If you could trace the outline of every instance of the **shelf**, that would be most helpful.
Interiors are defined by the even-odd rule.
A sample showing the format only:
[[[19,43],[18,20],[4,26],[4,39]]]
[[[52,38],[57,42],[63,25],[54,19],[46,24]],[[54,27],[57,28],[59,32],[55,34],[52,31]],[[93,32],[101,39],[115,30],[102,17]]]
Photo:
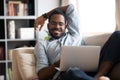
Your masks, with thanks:
[[[5,17],[4,16],[0,16],[0,19],[5,19]]]
[[[34,22],[36,18],[36,12],[37,12],[35,8],[37,8],[37,5],[35,5],[37,2],[37,0],[0,0],[0,6],[1,4],[0,9],[0,50],[2,50],[2,53],[0,53],[0,75],[3,75],[4,76],[4,80],[11,80],[9,76],[8,75],[9,69],[13,70],[12,69],[12,60],[9,60],[9,50],[12,49],[13,49],[24,46],[35,46],[35,42],[36,40],[35,38],[33,39],[28,38],[30,39],[25,38],[27,39],[20,39],[18,32],[20,28],[30,28],[34,26]],[[15,36],[14,34],[15,39],[12,39],[11,34],[11,32],[15,34]],[[9,27],[13,26],[12,27],[12,28]],[[23,7],[20,6],[22,5]]]
[[[36,19],[36,16],[7,16],[6,19]]]
[[[7,39],[7,41],[12,41],[10,42],[15,41],[35,41],[37,39]]]
[[[0,39],[0,43],[1,42],[7,41],[4,39]]]
[[[12,63],[12,60],[7,60],[7,62]]]
[[[0,63],[6,63],[6,61],[4,60],[0,60]]]

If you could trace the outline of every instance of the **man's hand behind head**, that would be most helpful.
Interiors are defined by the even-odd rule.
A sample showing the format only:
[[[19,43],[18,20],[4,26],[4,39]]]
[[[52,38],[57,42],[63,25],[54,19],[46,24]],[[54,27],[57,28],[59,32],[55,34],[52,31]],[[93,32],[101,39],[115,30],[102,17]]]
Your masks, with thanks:
[[[37,27],[40,31],[41,30],[45,23],[45,19],[46,20],[43,16],[41,16],[37,18],[34,23],[34,28],[36,31]]]
[[[60,60],[58,60],[58,61],[54,63],[55,67],[59,67],[60,65]]]

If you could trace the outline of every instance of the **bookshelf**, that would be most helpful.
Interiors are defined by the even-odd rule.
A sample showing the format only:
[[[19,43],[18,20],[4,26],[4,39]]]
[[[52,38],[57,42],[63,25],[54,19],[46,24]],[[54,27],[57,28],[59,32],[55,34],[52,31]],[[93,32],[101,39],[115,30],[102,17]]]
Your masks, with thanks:
[[[30,39],[29,37],[29,39],[25,38],[26,39],[21,39],[18,35],[19,29],[22,28],[33,28],[34,24],[34,20],[36,19],[37,13],[37,1],[39,0],[0,0],[0,6],[1,4],[0,11],[0,80],[11,80],[10,77],[10,73],[12,72],[11,68],[12,70],[12,60],[9,59],[8,55],[9,55],[8,51],[11,49],[18,48],[16,47],[21,47],[25,45],[28,46],[34,46],[35,44],[35,37]],[[11,25],[10,21],[14,21],[14,29],[12,26],[11,30],[12,28],[12,33],[8,33],[11,31],[9,31],[10,27],[9,24]],[[14,37],[9,37],[12,35]],[[14,32],[14,36],[13,34]],[[13,26],[13,23],[12,24]]]

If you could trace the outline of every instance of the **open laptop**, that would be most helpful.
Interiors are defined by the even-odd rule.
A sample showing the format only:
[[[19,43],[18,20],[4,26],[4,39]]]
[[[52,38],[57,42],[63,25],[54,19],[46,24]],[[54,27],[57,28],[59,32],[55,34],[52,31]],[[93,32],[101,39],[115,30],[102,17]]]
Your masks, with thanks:
[[[61,50],[61,54],[60,65],[60,71],[64,71],[68,69],[70,67],[79,67],[81,70],[86,71],[93,71],[97,70],[99,62],[99,59],[101,47],[99,46],[63,46]]]

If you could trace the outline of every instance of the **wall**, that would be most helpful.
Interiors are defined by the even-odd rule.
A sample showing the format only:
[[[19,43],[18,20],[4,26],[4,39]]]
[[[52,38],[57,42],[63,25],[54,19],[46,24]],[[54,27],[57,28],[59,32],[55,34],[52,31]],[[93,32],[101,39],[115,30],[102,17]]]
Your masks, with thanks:
[[[60,0],[38,0],[38,3],[35,5],[39,6],[37,8],[37,13],[36,11],[37,15],[38,16],[39,16],[57,7],[60,6]],[[47,29],[47,21],[41,31],[37,32],[36,32],[38,40],[39,38],[43,38],[47,36],[49,34],[46,33]]]
[[[60,0],[38,0],[38,16],[46,12],[50,11],[50,10],[59,6],[60,6]]]

